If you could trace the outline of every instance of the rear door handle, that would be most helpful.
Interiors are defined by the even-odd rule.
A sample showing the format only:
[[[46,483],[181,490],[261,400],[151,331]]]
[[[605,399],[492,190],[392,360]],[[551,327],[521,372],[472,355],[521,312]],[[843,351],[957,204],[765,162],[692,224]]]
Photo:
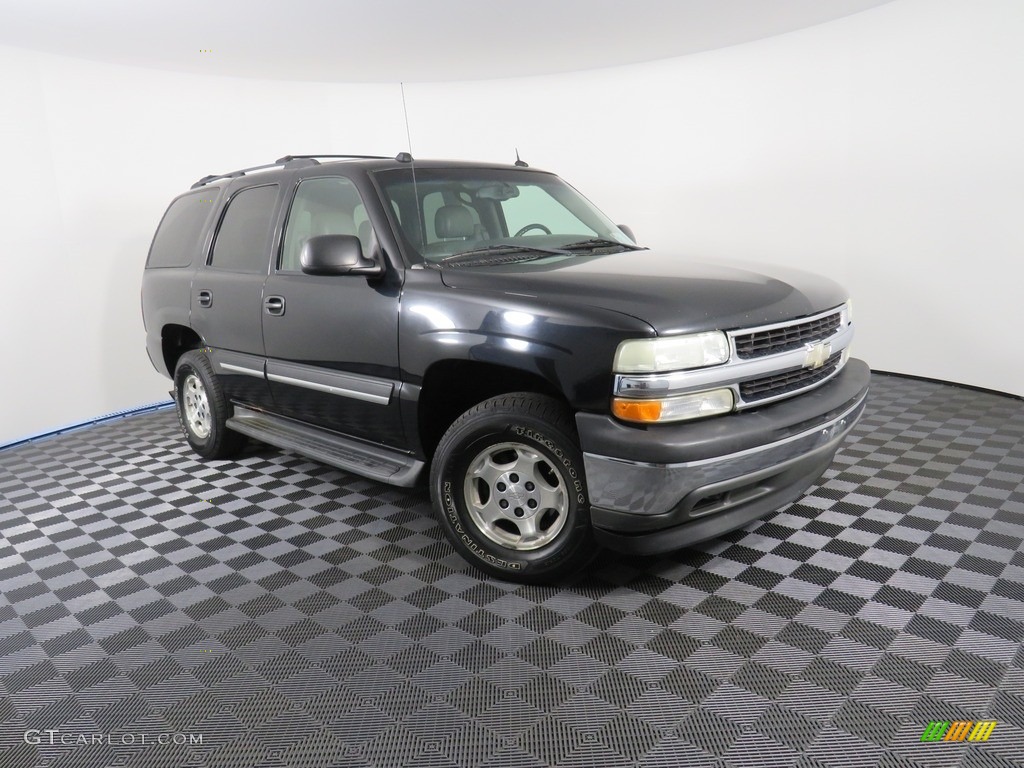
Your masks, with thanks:
[[[200,290],[197,296],[199,305],[204,308],[208,308],[212,306],[212,292],[208,290]]]
[[[275,316],[282,316],[285,312],[285,299],[281,296],[269,296],[265,298],[264,305],[266,313]]]

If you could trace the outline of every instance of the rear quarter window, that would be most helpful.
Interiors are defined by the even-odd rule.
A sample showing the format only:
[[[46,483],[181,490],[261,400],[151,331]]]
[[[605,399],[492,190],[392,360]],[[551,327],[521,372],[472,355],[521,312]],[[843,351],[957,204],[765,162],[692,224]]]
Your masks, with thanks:
[[[214,189],[206,189],[183,195],[172,202],[160,223],[151,246],[147,263],[147,268],[176,267],[189,266],[200,249],[199,241],[205,225],[215,206],[218,190]]]

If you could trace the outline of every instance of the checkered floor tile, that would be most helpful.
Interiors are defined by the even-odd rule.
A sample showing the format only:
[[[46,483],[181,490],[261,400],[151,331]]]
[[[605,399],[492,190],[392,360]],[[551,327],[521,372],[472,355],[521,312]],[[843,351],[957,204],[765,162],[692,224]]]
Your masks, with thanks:
[[[384,486],[256,444],[239,461],[198,463],[188,451],[170,410],[141,415],[0,451],[0,764],[3,768],[127,766],[181,768],[476,766],[771,766],[1004,767],[1024,765],[1024,402],[932,383],[875,375],[868,411],[820,484],[798,503],[718,540],[665,557],[645,559],[604,554],[585,575],[559,587],[520,586],[483,579],[453,554],[431,517],[425,493]],[[987,742],[921,741],[921,735],[931,721],[996,721]]]

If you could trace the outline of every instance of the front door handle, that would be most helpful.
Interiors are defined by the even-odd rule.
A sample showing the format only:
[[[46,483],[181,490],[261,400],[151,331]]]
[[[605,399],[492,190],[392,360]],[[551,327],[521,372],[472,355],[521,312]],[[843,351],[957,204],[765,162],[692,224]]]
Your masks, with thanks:
[[[273,316],[282,316],[285,312],[285,299],[281,296],[269,296],[265,298],[264,305],[266,313]]]
[[[200,290],[197,296],[199,305],[204,308],[208,308],[212,306],[212,292],[208,290]]]

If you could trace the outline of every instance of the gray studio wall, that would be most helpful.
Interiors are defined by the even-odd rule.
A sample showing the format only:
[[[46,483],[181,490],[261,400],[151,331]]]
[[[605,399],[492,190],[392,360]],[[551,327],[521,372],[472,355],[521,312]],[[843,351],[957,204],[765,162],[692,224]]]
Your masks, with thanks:
[[[289,152],[359,148],[368,153],[392,153],[406,144],[399,87],[311,84],[192,76],[112,66],[0,48],[0,137],[7,180],[0,190],[0,211],[8,332],[0,336],[0,444],[40,431],[168,398],[169,381],[156,373],[146,356],[140,308],[140,282],[149,242],[169,201],[205,174],[268,162]]]
[[[856,351],[876,368],[943,379],[1024,395],[1024,365],[1015,332],[1021,295],[1024,195],[1024,111],[1018,95],[1024,82],[1024,4],[1016,0],[897,0],[869,11],[790,34],[727,49],[654,63],[548,77],[406,86],[414,155],[511,161],[516,147],[531,164],[561,173],[617,220],[631,224],[648,246],[677,249],[681,257],[785,264],[833,275],[851,288],[859,327]],[[167,201],[203,174],[268,161],[284,153],[313,151],[393,154],[407,145],[398,85],[303,84],[199,77],[109,66],[0,48],[0,134],[9,181],[0,194],[9,331],[0,341],[0,441],[164,398],[169,384],[152,370],[144,353],[138,285],[146,248]]]
[[[630,224],[645,244],[675,249],[687,257],[777,263],[823,272],[841,280],[854,295],[858,334],[854,351],[878,369],[936,378],[1024,395],[1024,345],[1017,339],[1017,308],[1024,296],[1024,172],[1024,4],[1018,0],[901,0],[813,28],[735,47],[649,64],[535,79],[421,86],[409,90],[413,141],[419,153],[510,159],[515,145],[528,161],[564,174],[615,219]]]

